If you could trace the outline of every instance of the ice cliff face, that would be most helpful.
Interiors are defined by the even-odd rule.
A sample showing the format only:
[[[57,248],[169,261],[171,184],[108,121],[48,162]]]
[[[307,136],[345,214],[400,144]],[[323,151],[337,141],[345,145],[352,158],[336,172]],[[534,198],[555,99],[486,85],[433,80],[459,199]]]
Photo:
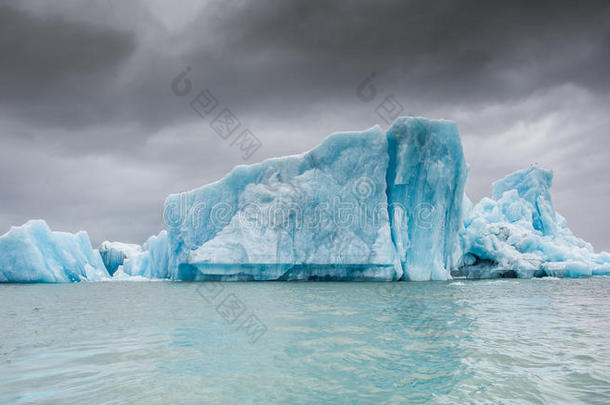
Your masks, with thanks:
[[[554,276],[563,277],[574,277],[589,276],[593,274],[608,274],[610,270],[610,255],[606,253],[595,254],[590,244],[574,236],[568,227],[565,219],[554,210],[550,192],[553,176],[552,172],[538,167],[532,167],[507,176],[493,185],[493,198],[485,198],[472,209],[469,201],[465,201],[466,210],[464,229],[460,235],[464,254],[461,267],[455,274],[475,278]]]
[[[447,279],[451,268],[457,261],[458,231],[461,224],[461,203],[467,170],[455,123],[447,121],[431,121],[419,118],[398,119],[386,135],[378,126],[363,132],[333,134],[312,151],[300,155],[270,160],[251,166],[239,166],[220,181],[189,192],[170,196],[165,203],[165,217],[168,228],[169,252],[169,276],[174,279],[199,280],[279,280],[302,279],[363,280],[414,280]]]
[[[387,141],[379,126],[363,132],[336,134],[326,139],[320,146],[305,154],[270,160],[251,166],[239,166],[220,181],[190,192],[171,196],[166,201],[165,210],[170,250],[170,276],[175,279],[228,279],[235,280],[318,279],[370,279],[397,280],[403,275],[392,244],[388,220],[385,177],[388,164]]]
[[[455,123],[448,121],[430,121],[423,119],[403,119],[397,121],[387,133],[389,162],[386,178],[391,234],[407,280],[441,280],[449,278],[450,270],[457,265],[459,257],[458,232],[461,226],[461,206],[468,169],[465,162],[461,143]]]
[[[5,234],[0,237],[0,282],[70,282],[86,280],[92,281],[108,279],[109,275],[98,251],[92,249],[88,234],[82,231],[76,234],[61,232],[52,232],[44,220],[32,220],[19,227],[13,227]]]

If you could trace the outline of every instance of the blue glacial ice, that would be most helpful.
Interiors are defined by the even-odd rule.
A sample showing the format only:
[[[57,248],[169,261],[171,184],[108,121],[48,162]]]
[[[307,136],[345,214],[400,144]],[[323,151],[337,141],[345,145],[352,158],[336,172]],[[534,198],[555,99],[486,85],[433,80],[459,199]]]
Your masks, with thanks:
[[[0,236],[0,282],[59,282],[108,279],[109,273],[116,279],[231,280],[444,280],[457,276],[473,278],[557,276],[574,277],[610,274],[610,253],[595,253],[591,245],[573,235],[562,216],[555,211],[551,197],[552,172],[538,167],[532,167],[512,174],[494,184],[492,198],[484,198],[474,207],[463,191],[468,171],[456,125],[450,121],[435,121],[422,118],[399,118],[386,133],[378,125],[366,131],[332,134],[313,150],[297,155],[271,159],[249,166],[237,166],[221,180],[191,191],[168,196],[164,208],[165,229],[141,246],[105,241],[98,251],[92,249],[86,233],[70,234],[51,231],[44,221],[31,221]]]
[[[98,248],[104,264],[109,274],[112,275],[118,270],[119,266],[123,265],[126,260],[131,257],[140,254],[142,249],[140,245],[117,242],[104,241]]]
[[[595,275],[610,274],[610,255],[604,252],[596,254],[590,244],[575,236],[567,226],[566,220],[554,209],[550,192],[553,176],[551,171],[535,166],[514,173],[493,184],[493,198],[483,198],[474,208],[466,197],[464,201],[465,212],[464,227],[460,236],[464,253],[460,269],[453,273],[471,278],[517,277],[524,278],[545,276],[566,277],[578,277]]]
[[[116,276],[120,278],[139,277],[151,279],[168,279],[168,254],[167,233],[164,229],[158,235],[150,237],[145,243],[142,248],[132,251],[125,259],[124,263],[118,266]]]
[[[403,118],[397,120],[386,134],[377,126],[362,132],[340,133],[329,136],[320,146],[304,154],[268,160],[251,166],[239,166],[220,181],[186,193],[171,195],[165,203],[165,218],[168,229],[170,278],[186,280],[424,280],[449,278],[451,267],[458,262],[458,232],[461,226],[462,198],[467,169],[455,123],[448,121],[431,121],[421,118]]]
[[[406,279],[411,280],[443,280],[449,278],[451,269],[455,267],[460,259],[458,233],[462,225],[462,200],[468,171],[456,125],[450,121],[430,121],[423,119],[403,119],[396,122],[387,133],[389,161],[389,167],[386,175],[390,225],[392,236]]]
[[[87,233],[83,231],[74,234],[63,232],[52,232],[44,220],[32,220],[19,227],[13,227],[5,234],[0,237],[0,282],[43,282],[52,283],[56,282],[95,281],[108,279],[109,275],[98,251],[93,249]]]
[[[368,279],[395,280],[401,278],[403,273],[392,244],[386,206],[387,201],[385,179],[388,161],[386,136],[378,126],[367,131],[336,134],[328,138],[318,147],[304,154],[269,160],[250,166],[239,166],[220,181],[189,192],[170,196],[165,203],[165,215],[170,247],[169,272],[172,279],[203,280]]]

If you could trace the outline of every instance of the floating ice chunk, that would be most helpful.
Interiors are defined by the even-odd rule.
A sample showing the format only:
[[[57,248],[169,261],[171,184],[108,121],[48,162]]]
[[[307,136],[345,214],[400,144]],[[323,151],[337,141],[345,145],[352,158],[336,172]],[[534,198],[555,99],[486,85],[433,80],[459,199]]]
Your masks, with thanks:
[[[463,256],[460,270],[454,273],[472,278],[517,277],[526,278],[535,276],[578,277],[609,273],[610,265],[610,254],[606,253],[596,254],[590,244],[574,236],[568,227],[565,219],[554,210],[550,191],[553,175],[551,171],[538,167],[532,167],[512,174],[493,184],[493,199],[485,198],[472,209],[464,208],[469,212],[464,221],[464,229],[461,233]]]
[[[70,282],[86,280],[92,281],[106,279],[109,275],[98,251],[92,249],[88,234],[83,231],[74,234],[63,232],[52,232],[44,220],[31,220],[19,227],[13,227],[5,234],[0,237],[0,282]]]
[[[98,249],[100,253],[105,266],[110,275],[113,275],[117,270],[119,266],[123,265],[125,259],[140,254],[142,249],[140,245],[134,244],[129,244],[118,242],[103,241]]]
[[[158,236],[151,236],[146,242],[141,249],[133,251],[127,258],[122,266],[119,266],[118,277],[125,275],[130,276],[138,276],[151,279],[164,279],[168,278],[168,254],[167,233],[165,230],[160,232]]]

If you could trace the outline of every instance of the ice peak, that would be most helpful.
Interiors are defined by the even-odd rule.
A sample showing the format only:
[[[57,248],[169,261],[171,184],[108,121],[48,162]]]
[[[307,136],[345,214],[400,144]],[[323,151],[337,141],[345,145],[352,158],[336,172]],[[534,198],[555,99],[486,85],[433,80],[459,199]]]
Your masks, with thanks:
[[[519,196],[533,204],[535,204],[539,197],[543,197],[547,202],[552,202],[550,191],[552,185],[553,175],[552,171],[539,166],[532,166],[525,169],[517,171],[509,175],[504,178],[493,183],[493,198],[498,201],[504,192],[511,190],[517,190]]]

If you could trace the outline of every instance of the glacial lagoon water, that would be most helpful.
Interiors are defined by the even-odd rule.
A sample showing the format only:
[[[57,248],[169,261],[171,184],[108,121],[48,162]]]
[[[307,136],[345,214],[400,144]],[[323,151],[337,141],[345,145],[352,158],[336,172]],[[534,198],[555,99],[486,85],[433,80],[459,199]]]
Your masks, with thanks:
[[[215,403],[255,404],[350,403],[610,404],[610,277],[582,279],[555,279],[380,283],[281,282],[240,283],[112,282],[61,284],[0,285],[0,403],[32,404]]]

